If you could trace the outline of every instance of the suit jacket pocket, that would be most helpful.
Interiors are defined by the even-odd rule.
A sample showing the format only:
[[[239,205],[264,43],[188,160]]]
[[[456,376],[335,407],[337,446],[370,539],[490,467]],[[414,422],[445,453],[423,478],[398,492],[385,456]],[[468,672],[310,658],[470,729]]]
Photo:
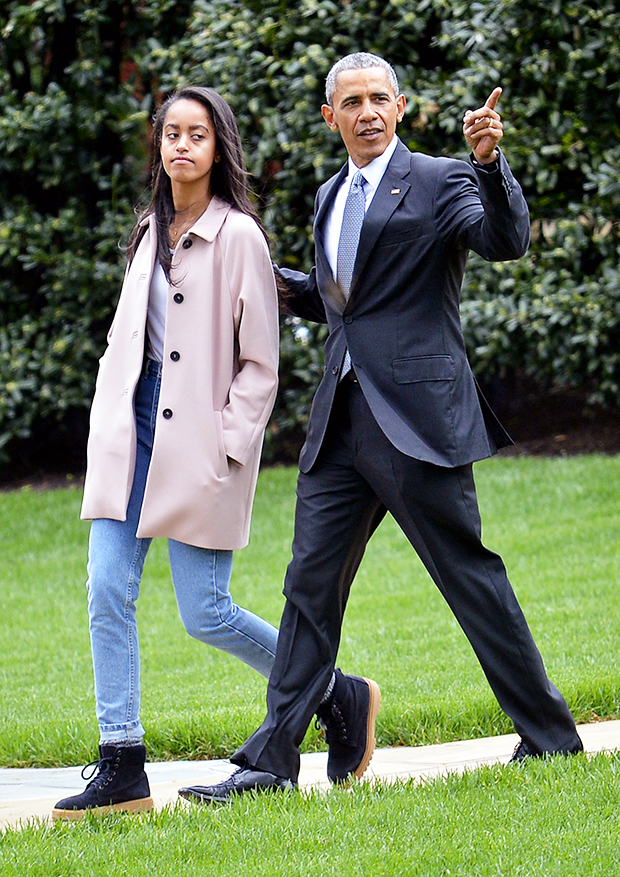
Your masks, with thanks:
[[[456,373],[456,368],[452,355],[431,355],[427,356],[398,359],[394,360],[392,364],[394,381],[398,384],[404,384],[434,381],[454,381]]]
[[[395,230],[390,231],[386,230],[379,238],[377,242],[377,248],[406,243],[422,236],[425,232],[421,225],[410,224],[405,227]]]

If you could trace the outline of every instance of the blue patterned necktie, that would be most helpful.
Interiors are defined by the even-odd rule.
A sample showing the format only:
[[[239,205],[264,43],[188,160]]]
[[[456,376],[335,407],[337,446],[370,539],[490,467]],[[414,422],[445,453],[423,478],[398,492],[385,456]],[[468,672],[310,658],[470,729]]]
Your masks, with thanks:
[[[360,234],[365,214],[365,199],[363,187],[365,181],[361,172],[357,171],[354,176],[346,199],[338,247],[337,260],[337,281],[348,300],[354,265],[358,247]]]
[[[365,197],[363,189],[365,180],[361,172],[357,171],[354,176],[346,199],[338,247],[337,260],[337,280],[346,300],[349,297],[354,265],[358,248],[359,240],[365,214]],[[351,370],[351,361],[349,352],[347,347],[339,379],[345,376]]]

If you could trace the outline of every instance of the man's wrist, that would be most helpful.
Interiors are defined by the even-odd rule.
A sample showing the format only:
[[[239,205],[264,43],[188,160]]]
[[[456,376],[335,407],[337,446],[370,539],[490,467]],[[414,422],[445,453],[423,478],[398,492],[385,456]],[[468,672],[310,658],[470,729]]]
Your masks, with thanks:
[[[477,159],[473,151],[470,155],[470,160],[474,168],[482,170],[488,173],[491,173],[499,169],[499,159],[500,155],[498,149],[495,149],[494,156],[487,161],[481,161]]]

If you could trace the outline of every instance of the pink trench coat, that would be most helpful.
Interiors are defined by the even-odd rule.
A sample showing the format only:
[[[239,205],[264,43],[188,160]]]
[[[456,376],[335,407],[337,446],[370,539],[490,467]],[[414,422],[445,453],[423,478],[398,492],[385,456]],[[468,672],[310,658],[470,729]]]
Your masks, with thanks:
[[[142,537],[169,537],[196,546],[217,549],[238,549],[247,544],[264,431],[276,395],[278,355],[278,308],[274,277],[267,245],[255,222],[214,196],[206,212],[178,244],[174,256],[168,302],[162,378],[153,449],[137,536]],[[86,476],[81,517],[125,520],[134,472],[136,449],[136,430],[133,399],[143,362],[149,289],[156,256],[156,226],[153,218],[126,273],[116,314],[108,336],[108,347],[101,360],[90,418]]]

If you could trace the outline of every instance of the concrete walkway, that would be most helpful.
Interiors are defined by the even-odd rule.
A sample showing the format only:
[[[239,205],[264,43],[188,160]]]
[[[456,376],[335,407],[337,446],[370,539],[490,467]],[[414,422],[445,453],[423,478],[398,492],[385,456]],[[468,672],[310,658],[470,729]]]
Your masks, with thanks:
[[[422,747],[401,747],[376,750],[364,780],[378,779],[391,782],[413,778],[427,778],[508,761],[519,739],[516,734]],[[84,790],[85,782],[81,778],[81,767],[54,769],[0,769],[0,829],[9,826],[18,826],[32,820],[49,820],[52,808],[59,799]],[[152,795],[157,809],[176,802],[178,787],[190,784],[207,784],[223,779],[235,769],[227,760],[148,763],[147,768]],[[579,725],[579,732],[588,753],[620,750],[620,720]],[[326,768],[327,752],[302,755],[300,787],[329,788]]]

